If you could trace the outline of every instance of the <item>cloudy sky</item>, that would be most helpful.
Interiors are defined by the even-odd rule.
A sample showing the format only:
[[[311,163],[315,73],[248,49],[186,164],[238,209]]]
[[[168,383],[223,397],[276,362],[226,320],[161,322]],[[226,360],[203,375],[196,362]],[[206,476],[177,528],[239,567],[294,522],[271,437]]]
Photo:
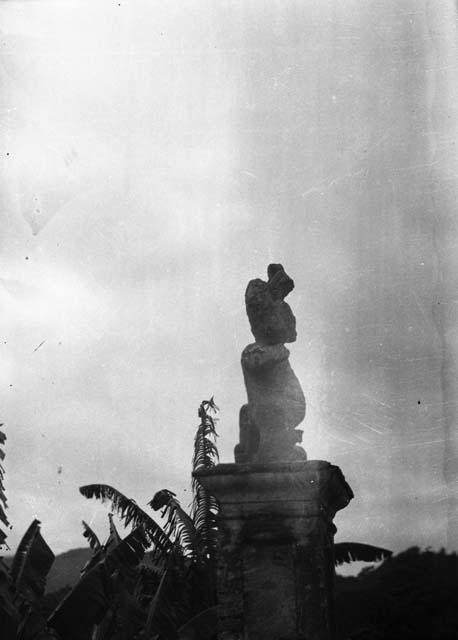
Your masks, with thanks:
[[[458,332],[457,165],[458,98],[456,8],[452,0],[352,0],[114,1],[24,1],[1,2],[0,277],[1,416],[8,436],[6,466],[12,548],[34,516],[42,521],[44,535],[55,552],[83,545],[80,522],[84,517],[104,537],[106,509],[79,496],[78,486],[93,482],[111,483],[143,505],[161,487],[175,490],[186,506],[189,501],[190,463],[199,402],[213,394],[220,408],[219,443],[222,461],[230,461],[238,435],[238,408],[246,400],[239,360],[243,346],[252,341],[242,298],[249,278],[264,277],[268,262],[282,262],[297,284],[289,299],[298,321],[298,341],[291,346],[291,361],[308,399],[303,441],[309,457],[339,464],[356,495],[351,505],[337,516],[338,538],[364,541],[399,550],[411,545],[458,548],[456,498]]]

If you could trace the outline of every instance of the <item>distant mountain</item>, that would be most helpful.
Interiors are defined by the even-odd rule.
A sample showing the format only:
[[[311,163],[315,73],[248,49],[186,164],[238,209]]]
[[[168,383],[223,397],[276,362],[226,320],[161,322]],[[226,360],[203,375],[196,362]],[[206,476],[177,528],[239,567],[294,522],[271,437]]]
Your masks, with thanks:
[[[46,592],[50,593],[57,591],[67,586],[73,586],[77,581],[79,577],[81,569],[92,555],[92,551],[88,548],[78,548],[67,551],[61,554],[57,555],[48,577]]]
[[[92,551],[88,548],[76,548],[58,555],[55,559],[52,567],[48,576],[45,595],[38,602],[38,606],[37,610],[45,621],[62,601],[79,579],[81,569],[92,555]],[[0,637],[3,638],[5,632],[9,638],[16,637],[16,632],[10,632],[14,635],[9,635],[4,627],[7,619],[3,620],[2,612],[6,611],[1,607],[3,600],[0,593],[0,616],[1,620],[0,624],[1,630]],[[7,566],[11,567],[13,560],[13,556],[6,556],[1,558]],[[9,621],[14,624],[13,617]]]
[[[76,584],[80,574],[81,569],[92,555],[92,551],[88,548],[78,548],[67,551],[61,554],[57,555],[48,576],[47,583],[46,593],[51,593]],[[12,560],[12,556],[5,556],[3,559],[8,566],[11,566]]]

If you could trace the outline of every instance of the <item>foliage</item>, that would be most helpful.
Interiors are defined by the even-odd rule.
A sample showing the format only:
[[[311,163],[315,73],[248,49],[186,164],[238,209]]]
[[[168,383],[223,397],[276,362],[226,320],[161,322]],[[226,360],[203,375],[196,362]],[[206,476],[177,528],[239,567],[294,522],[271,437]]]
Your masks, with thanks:
[[[6,435],[0,428],[0,521],[5,527],[9,527],[9,522],[6,513],[7,505],[7,501],[5,493],[4,480],[4,469],[2,463],[5,457],[5,453],[2,448],[6,441]],[[7,535],[5,531],[0,527],[0,549],[5,543]],[[4,426],[0,423],[0,427]]]
[[[132,531],[122,539],[109,513],[109,535],[104,543],[84,520],[83,533],[92,551],[92,557],[82,570],[80,579],[73,589],[43,597],[46,577],[54,557],[41,535],[39,521],[32,523],[22,539],[10,568],[0,560],[0,612],[2,616],[2,640],[45,640],[53,637],[62,640],[184,640],[190,638],[212,640],[216,633],[216,554],[218,503],[194,477],[192,482],[193,498],[189,513],[183,509],[173,492],[168,489],[157,491],[147,505],[161,515],[163,526],[135,502],[110,485],[93,483],[79,489],[84,496],[110,503],[113,510]],[[393,558],[387,549],[359,543],[346,542],[334,544],[335,564],[357,560],[369,562],[385,560],[379,567],[364,571],[356,578],[337,578],[338,640],[420,640],[428,638],[452,640],[458,627],[458,560],[456,555],[411,549]],[[216,419],[217,408],[213,399],[201,403],[198,413],[200,420],[194,442],[193,471],[213,468],[218,462]],[[0,470],[0,503],[6,505]]]
[[[95,498],[105,502],[111,502],[112,507],[123,521],[126,526],[141,527],[144,531],[151,544],[160,551],[166,553],[171,550],[172,544],[169,537],[163,530],[157,522],[142,509],[137,504],[133,499],[128,498],[118,490],[106,484],[92,484],[80,487],[80,493],[87,498]]]
[[[141,527],[137,527],[124,539],[110,549],[108,544],[104,545],[104,553],[102,558],[90,568],[84,571],[80,580],[77,584],[59,605],[49,618],[48,623],[51,628],[57,631],[59,635],[67,640],[79,640],[90,637],[95,624],[101,624],[112,608],[114,603],[126,592],[136,577],[136,569],[144,554],[145,549],[149,546],[149,541]]]
[[[216,553],[217,537],[217,520],[219,512],[219,505],[217,499],[207,491],[194,475],[192,482],[193,496],[193,501],[191,509],[191,513],[196,531],[196,538],[197,553],[202,557],[214,559]],[[213,469],[219,462],[218,451],[215,442],[217,437],[216,426],[216,418],[211,415],[219,411],[212,397],[209,401],[202,402],[199,408],[198,414],[201,420],[195,436],[193,461],[193,471],[198,471],[202,469]]]
[[[41,601],[44,594],[47,576],[54,561],[54,555],[41,535],[39,520],[34,520],[25,533],[19,544],[10,569],[2,563],[0,596],[0,612],[5,619],[7,630],[4,637],[8,640],[28,640],[34,637],[45,625],[45,620],[42,613]]]
[[[414,547],[384,561],[380,566],[362,571],[357,577],[349,578],[337,577],[337,622],[339,640],[444,640],[455,640],[458,627],[458,555],[443,552],[422,551]]]
[[[89,619],[98,626],[96,633],[97,640],[119,637],[128,640],[136,634],[148,639],[172,640],[178,637],[178,629],[193,619],[196,626],[201,621],[208,626],[208,615],[200,615],[204,611],[211,611],[216,602],[215,583],[215,559],[218,506],[216,499],[207,492],[197,480],[192,479],[193,499],[190,515],[183,509],[173,491],[163,489],[155,493],[148,506],[159,513],[165,524],[163,528],[134,501],[110,485],[92,484],[79,488],[83,496],[108,502],[126,526],[133,526],[142,533],[150,551],[141,564],[130,562],[130,572],[120,571],[116,564],[110,568],[108,561],[111,555],[108,542],[102,545],[93,530],[84,522],[84,534],[94,552],[92,559],[84,569],[81,580],[86,582],[84,593],[94,592],[95,607],[86,602],[85,610],[90,612],[84,627],[79,630],[80,635],[89,632]],[[193,471],[213,468],[218,462],[216,443],[215,415],[218,409],[213,399],[201,403],[198,412],[200,420],[194,442]],[[78,587],[67,598],[67,607],[60,607],[50,620],[50,624],[64,634],[71,634],[76,624],[70,623],[71,613],[83,605]],[[114,534],[114,525],[110,516],[110,540]],[[136,624],[132,625],[132,608],[135,609]],[[123,544],[118,541],[115,550]],[[100,574],[102,564],[104,573]],[[123,620],[130,620],[128,625]]]
[[[17,593],[24,600],[33,601],[39,598],[44,594],[46,583],[46,578],[53,563],[55,556],[41,535],[40,528],[40,522],[35,519],[29,527],[21,540],[15,555],[11,569],[11,578]]]
[[[148,504],[155,511],[162,509],[161,517],[166,520],[165,531],[169,538],[173,541],[175,548],[179,548],[183,555],[189,557],[194,557],[196,552],[196,533],[194,524],[192,519],[182,508],[174,493],[168,490],[164,489],[157,492]]]

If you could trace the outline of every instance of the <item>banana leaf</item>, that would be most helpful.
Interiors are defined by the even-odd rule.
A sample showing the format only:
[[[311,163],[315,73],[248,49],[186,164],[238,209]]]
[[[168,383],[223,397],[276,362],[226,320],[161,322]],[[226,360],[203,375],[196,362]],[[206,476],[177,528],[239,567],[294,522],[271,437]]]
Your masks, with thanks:
[[[43,538],[40,531],[40,520],[34,520],[24,535],[15,554],[11,568],[11,578],[17,594],[17,598],[24,601],[33,602],[44,595],[46,584],[46,579],[55,558],[53,553]]]

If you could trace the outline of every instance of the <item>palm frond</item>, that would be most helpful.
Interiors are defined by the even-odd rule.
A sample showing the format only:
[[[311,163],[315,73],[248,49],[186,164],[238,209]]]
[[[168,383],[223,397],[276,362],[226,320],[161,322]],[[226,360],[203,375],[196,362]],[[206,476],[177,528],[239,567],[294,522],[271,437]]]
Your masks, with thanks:
[[[349,563],[353,561],[376,562],[387,558],[392,555],[392,551],[379,547],[367,544],[350,542],[344,542],[334,544],[334,553],[336,566],[345,563]]]
[[[87,540],[91,549],[94,551],[100,550],[102,546],[97,536],[91,527],[83,520],[82,522],[83,528],[83,535]]]
[[[87,498],[95,498],[104,502],[110,502],[114,510],[123,521],[126,526],[132,525],[133,528],[142,527],[150,543],[158,550],[164,552],[170,551],[173,546],[172,542],[166,532],[157,524],[155,520],[139,507],[135,501],[129,498],[111,486],[103,484],[93,484],[80,487],[80,493]]]

